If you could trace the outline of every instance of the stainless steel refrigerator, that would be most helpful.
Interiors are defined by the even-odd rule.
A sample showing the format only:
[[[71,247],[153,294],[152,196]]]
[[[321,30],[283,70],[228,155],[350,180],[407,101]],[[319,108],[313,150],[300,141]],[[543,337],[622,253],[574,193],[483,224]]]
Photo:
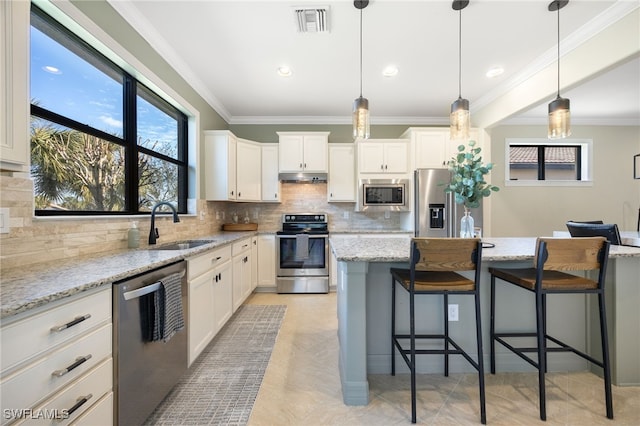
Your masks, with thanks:
[[[415,169],[414,174],[414,193],[415,237],[459,237],[460,220],[464,213],[464,208],[462,204],[456,204],[452,194],[444,192],[445,186],[450,180],[450,171],[446,169]],[[480,207],[471,209],[471,215],[474,220],[474,227],[482,227],[482,201]]]

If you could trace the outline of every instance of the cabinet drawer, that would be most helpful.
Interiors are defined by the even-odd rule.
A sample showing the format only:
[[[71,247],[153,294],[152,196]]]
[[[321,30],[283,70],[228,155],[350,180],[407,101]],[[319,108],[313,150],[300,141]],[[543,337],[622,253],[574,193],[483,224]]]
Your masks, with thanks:
[[[113,415],[113,394],[111,391],[95,404],[92,406],[75,421],[71,423],[71,426],[111,426],[114,424]]]
[[[32,364],[3,379],[1,383],[1,399],[3,408],[15,409],[32,407],[44,398],[57,391],[89,370],[107,358],[111,357],[112,349],[112,325],[108,324],[51,353]],[[80,363],[82,357],[86,357],[92,355],[85,361]],[[64,369],[70,370],[64,374]]]
[[[188,281],[222,264],[231,258],[231,246],[227,244],[227,246],[209,251],[197,256],[192,257],[187,259],[187,273]]]
[[[77,420],[104,396],[112,391],[112,372],[113,366],[111,357],[83,376],[78,380],[74,382],[34,410],[35,418],[28,419],[20,425],[38,425],[49,424],[58,426],[68,424]],[[107,425],[112,423],[107,423],[102,419],[92,425]],[[56,414],[63,417],[60,420],[48,419]],[[69,411],[75,407],[76,407],[70,414]],[[35,417],[40,416],[44,418]]]
[[[232,255],[235,256],[242,252],[250,249],[251,247],[251,238],[246,238],[234,243],[232,249]]]
[[[110,322],[112,309],[111,304],[111,286],[104,290],[88,296],[82,296],[76,300],[2,327],[0,335],[1,347],[1,370],[4,374],[8,368],[12,368],[50,349],[56,345],[63,343],[107,320]],[[56,327],[62,328],[58,331],[53,331]]]

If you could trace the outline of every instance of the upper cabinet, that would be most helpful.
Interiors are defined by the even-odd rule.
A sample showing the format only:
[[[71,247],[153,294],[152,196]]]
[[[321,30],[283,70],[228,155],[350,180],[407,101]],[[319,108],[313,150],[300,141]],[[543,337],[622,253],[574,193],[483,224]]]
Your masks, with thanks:
[[[333,143],[329,145],[329,163],[328,186],[328,202],[355,202],[355,190],[356,186],[355,179],[355,147],[353,143]]]
[[[264,143],[262,147],[262,200],[267,201],[280,202],[280,183],[278,175],[279,171],[278,153],[279,149],[278,144],[268,144]]]
[[[461,144],[466,144],[461,140],[451,140],[449,136],[450,135],[449,128],[441,127],[443,128],[409,128],[401,137],[410,139],[414,148],[413,156],[414,168],[447,168],[447,163],[457,152],[457,147]],[[479,132],[477,129],[471,129],[470,134],[470,140],[475,140],[480,147]]]
[[[402,139],[398,140],[392,139],[387,140],[383,139],[371,139],[358,142],[358,169],[359,173],[390,173],[403,174],[408,172],[408,151],[409,141]]]
[[[29,89],[28,84],[29,68],[29,40],[30,2],[12,1],[2,1],[0,5],[0,151],[0,170],[23,172],[27,172],[29,163]]]
[[[204,155],[205,159],[202,167],[205,173],[205,195],[207,200],[226,201],[261,201],[261,151],[259,143],[237,138],[230,131],[214,131],[205,131]]]
[[[328,173],[328,138],[329,132],[276,132],[279,136],[279,172],[315,172]]]

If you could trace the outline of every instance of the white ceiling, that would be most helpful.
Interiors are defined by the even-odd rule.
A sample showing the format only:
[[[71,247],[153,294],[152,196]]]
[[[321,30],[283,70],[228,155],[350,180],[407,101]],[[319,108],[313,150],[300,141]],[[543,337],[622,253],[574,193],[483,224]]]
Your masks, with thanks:
[[[352,101],[359,96],[359,12],[350,0],[337,1],[309,0],[263,1],[109,0],[112,5],[211,105],[228,123],[321,124],[351,123]],[[372,124],[447,124],[450,105],[458,96],[458,12],[452,10],[451,1],[436,0],[416,1],[373,0],[363,11],[363,96],[369,99]],[[462,96],[470,100],[472,118],[495,99],[557,59],[557,13],[547,11],[548,0],[472,0],[462,12]],[[640,125],[640,40],[630,40],[636,53],[582,81],[574,87],[561,88],[561,95],[571,100],[572,120],[576,123]],[[561,56],[638,8],[639,0],[573,0],[560,12]],[[297,33],[293,10],[295,5],[311,8],[328,6],[329,33]],[[524,108],[503,122],[541,124],[546,122],[546,104],[555,97],[555,93]],[[491,80],[485,76],[486,70],[497,65],[504,67],[504,74]],[[394,78],[382,76],[382,70],[392,63],[400,70]],[[287,64],[294,74],[286,78],[278,76],[276,69]],[[592,60],[598,62],[598,53],[594,52]]]

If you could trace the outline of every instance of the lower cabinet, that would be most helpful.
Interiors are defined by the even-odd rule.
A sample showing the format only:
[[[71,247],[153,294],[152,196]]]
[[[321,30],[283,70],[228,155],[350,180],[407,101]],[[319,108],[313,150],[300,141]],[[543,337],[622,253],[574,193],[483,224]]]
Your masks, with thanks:
[[[251,266],[251,293],[256,289],[258,281],[258,236],[253,236],[251,242],[251,262],[250,260]]]
[[[196,359],[230,317],[232,310],[232,301],[231,246],[221,247],[187,259],[188,299],[188,330],[189,366]]]
[[[82,424],[82,418],[101,403],[108,415],[97,424],[112,424],[113,412],[112,398],[105,400],[105,396],[112,394],[113,365],[112,351],[111,285],[100,289],[87,291],[16,316],[4,319],[0,330],[2,367],[0,385],[1,405],[3,409],[2,425],[20,421],[24,424],[43,424],[43,420],[60,425]]]
[[[276,289],[276,239],[275,235],[270,235],[264,234],[258,236],[258,257],[257,261],[258,265],[257,270],[257,286],[263,288]]]

